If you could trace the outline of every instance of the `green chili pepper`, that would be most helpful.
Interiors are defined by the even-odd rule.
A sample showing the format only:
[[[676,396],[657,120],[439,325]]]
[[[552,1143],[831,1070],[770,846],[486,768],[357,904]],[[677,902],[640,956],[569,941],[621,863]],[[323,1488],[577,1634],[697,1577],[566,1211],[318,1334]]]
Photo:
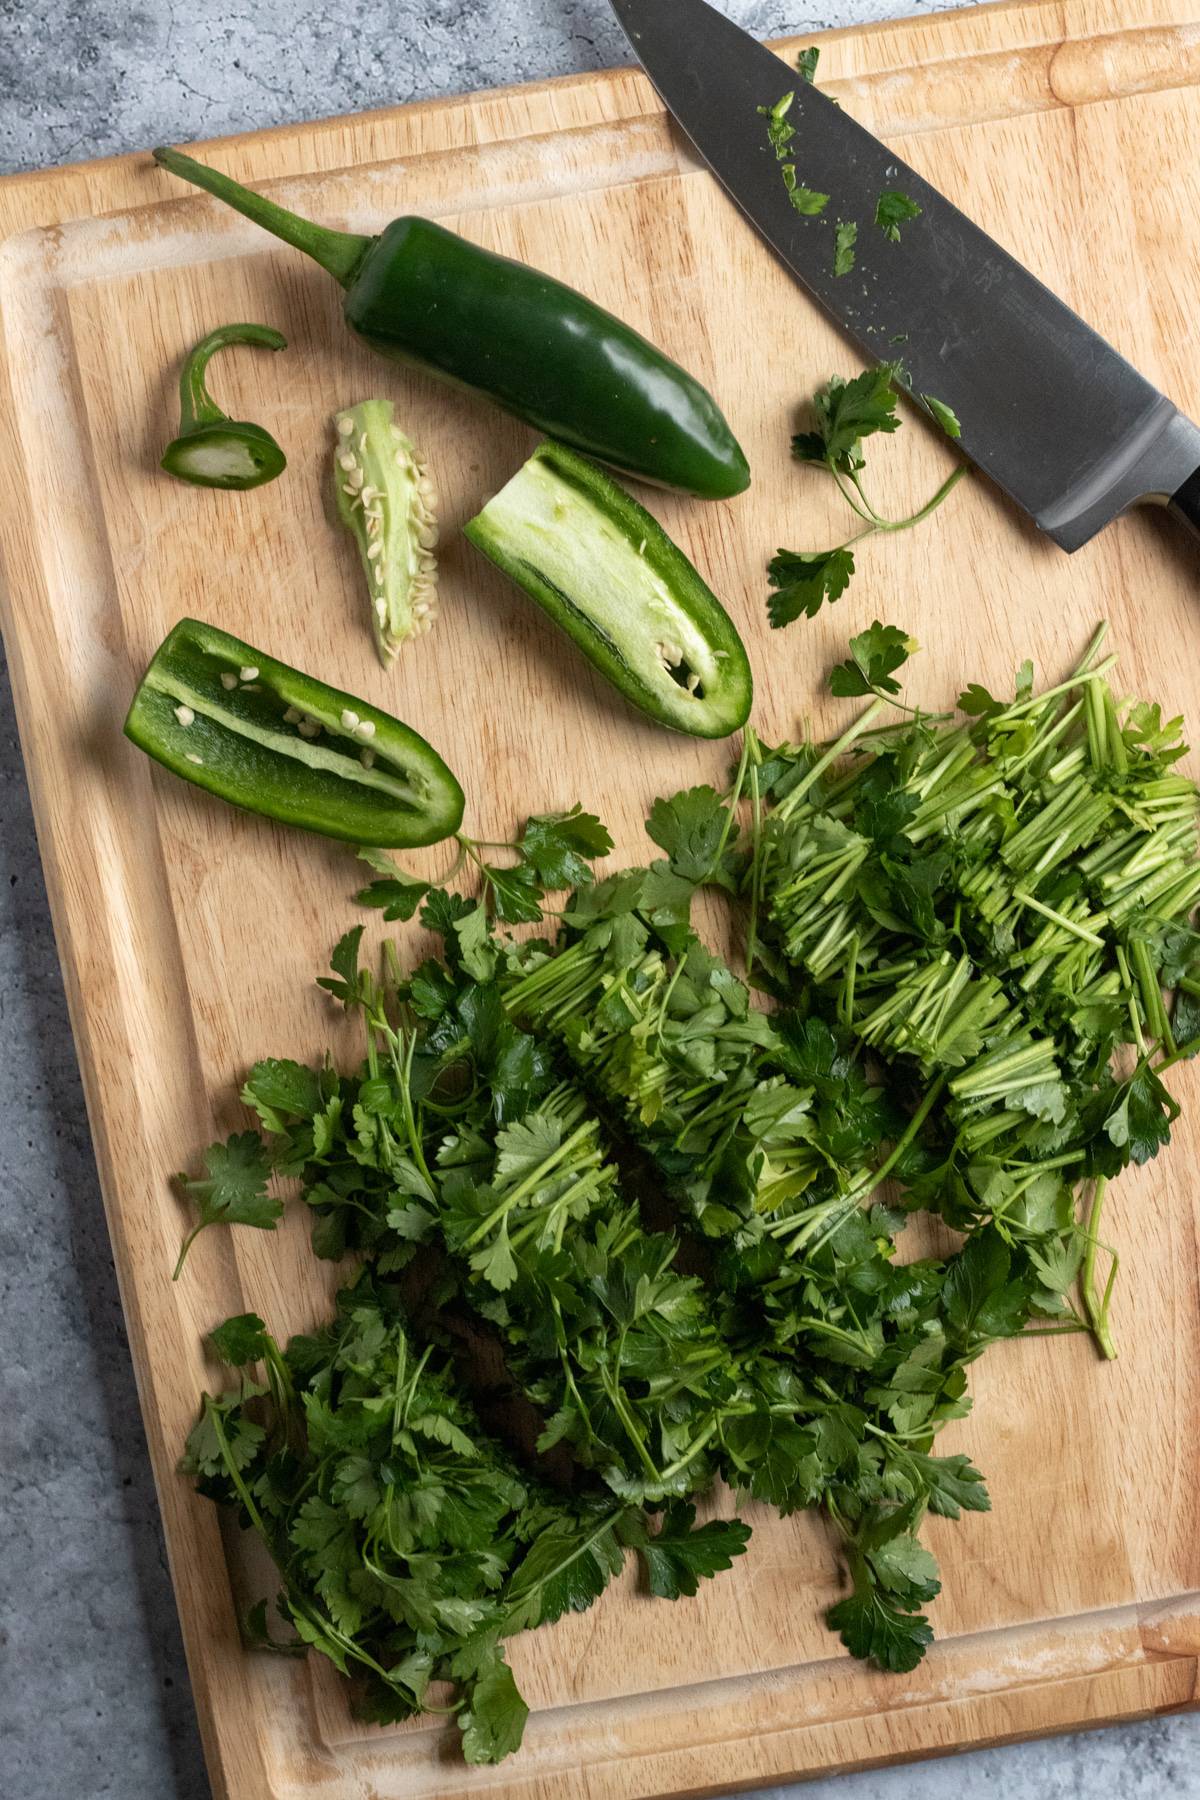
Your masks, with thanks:
[[[734,624],[691,563],[647,511],[596,466],[561,445],[547,441],[480,514],[463,528],[467,537],[522,588],[570,636],[589,659],[635,706],[662,724],[697,737],[725,737],[745,724],[752,704],[753,682],[748,657]]]
[[[715,401],[695,379],[628,326],[574,290],[520,263],[495,255],[423,218],[401,216],[374,238],[333,231],[296,216],[223,175],[172,149],[159,148],[153,156],[167,170],[203,188],[317,261],[346,289],[345,318],[353,330],[378,352],[485,396],[534,427],[610,465],[652,482],[708,498],[730,498],[749,486],[749,464]]]
[[[215,329],[197,344],[186,360],[180,378],[181,423],[179,434],[168,446],[160,462],[164,471],[196,486],[242,490],[266,484],[281,474],[286,466],[286,455],[273,437],[258,424],[231,419],[212,398],[205,383],[207,366],[214,353],[230,345],[259,345],[278,352],[286,347],[286,337],[269,327],[253,324],[232,324]]]
[[[228,634],[202,622],[184,618],[158,649],[135,695],[124,728],[127,736],[161,765],[241,808],[324,835],[367,846],[403,848],[431,844],[457,832],[463,816],[463,793],[452,773],[424,739],[387,713],[277,661]]]
[[[438,610],[438,572],[434,552],[438,537],[435,488],[427,466],[395,419],[392,401],[379,399],[362,402],[335,414],[334,495],[339,517],[358,543],[368,588],[372,622],[379,659],[387,668],[406,640],[432,629]]]

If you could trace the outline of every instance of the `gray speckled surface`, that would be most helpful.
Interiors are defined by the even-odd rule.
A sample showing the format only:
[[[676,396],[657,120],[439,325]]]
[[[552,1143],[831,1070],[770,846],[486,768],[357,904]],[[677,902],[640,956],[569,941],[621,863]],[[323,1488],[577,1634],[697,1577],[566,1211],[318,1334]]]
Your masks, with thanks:
[[[0,1420],[0,1794],[31,1800],[200,1800],[208,1794],[179,1640],[6,680],[0,663],[0,1357],[5,1391]],[[48,0],[40,7],[0,0],[0,171],[7,172],[462,90],[601,66],[624,59],[622,40],[602,0],[363,0],[350,10],[305,0],[261,0],[253,9],[228,0]],[[1105,1793],[1127,1800],[1200,1800],[1200,1719],[1175,1719],[899,1770],[818,1782],[802,1791],[813,1800],[899,1800],[917,1790],[928,1800],[991,1793],[1050,1800]],[[729,0],[729,11],[762,36],[939,9],[901,0]]]

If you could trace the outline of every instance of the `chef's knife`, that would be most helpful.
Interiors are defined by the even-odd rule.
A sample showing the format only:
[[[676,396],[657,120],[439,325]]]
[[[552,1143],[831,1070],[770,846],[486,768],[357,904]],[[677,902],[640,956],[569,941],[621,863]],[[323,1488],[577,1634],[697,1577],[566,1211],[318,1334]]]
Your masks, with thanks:
[[[962,449],[1060,546],[1073,552],[1134,503],[1165,503],[1200,534],[1200,429],[1035,277],[827,96],[704,0],[612,0],[613,7],[650,79],[687,136],[778,257],[873,360],[901,360],[905,385],[950,405],[962,423]],[[787,119],[797,132],[786,152],[803,186],[831,196],[823,216],[803,217],[793,207],[758,107],[771,106],[793,89],[796,97]],[[873,223],[879,194],[899,189],[922,208],[893,243]],[[834,236],[839,220],[858,222],[857,264],[847,275],[834,275]]]

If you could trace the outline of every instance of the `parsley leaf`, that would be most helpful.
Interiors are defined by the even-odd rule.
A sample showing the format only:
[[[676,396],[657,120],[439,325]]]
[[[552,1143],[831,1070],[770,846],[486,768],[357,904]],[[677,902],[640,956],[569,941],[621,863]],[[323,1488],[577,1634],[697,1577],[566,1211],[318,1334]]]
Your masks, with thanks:
[[[483,1670],[477,1674],[466,1689],[466,1706],[459,1719],[464,1759],[471,1765],[496,1764],[520,1747],[529,1709],[519,1693],[512,1673],[498,1648]]]
[[[695,1526],[696,1508],[690,1503],[675,1500],[667,1506],[659,1532],[637,1545],[645,1569],[650,1592],[656,1597],[674,1600],[697,1594],[700,1580],[731,1568],[733,1559],[745,1552],[751,1530],[739,1520],[712,1520],[699,1527]]]
[[[877,433],[892,434],[900,429],[901,421],[897,414],[896,365],[884,363],[849,379],[834,376],[814,395],[813,406],[817,428],[815,437],[802,434],[793,441],[793,452],[802,460],[821,460],[849,473],[861,468],[860,440]]]
[[[723,854],[730,835],[731,820],[728,810],[712,787],[700,786],[666,799],[660,798],[653,803],[646,825],[647,834],[666,852],[672,872],[693,885],[713,884],[723,886],[733,884]]]
[[[795,165],[785,164],[782,169],[784,183],[794,210],[802,216],[809,217],[819,216],[825,211],[831,195],[810,188],[799,181]]]
[[[429,889],[429,884],[400,876],[377,878],[354,896],[359,905],[382,910],[387,922],[405,921],[413,917]]]
[[[532,864],[523,862],[511,868],[503,868],[488,864],[483,865],[483,872],[489,884],[489,889],[497,917],[507,923],[535,923],[541,920],[545,891]]]
[[[359,1003],[364,995],[364,974],[359,968],[359,953],[364,927],[360,925],[346,933],[335,948],[330,960],[337,978],[318,977],[318,983],[348,1008]]]
[[[961,439],[962,431],[961,423],[952,408],[932,395],[924,393],[920,398],[948,437],[955,440]]]
[[[211,1332],[210,1341],[220,1359],[231,1367],[243,1367],[263,1359],[267,1351],[267,1339],[265,1323],[255,1313],[233,1316]]]
[[[325,1105],[319,1076],[311,1069],[292,1060],[267,1058],[254,1065],[241,1093],[242,1103],[257,1111],[264,1128],[275,1135],[284,1133],[288,1119],[312,1119]]]
[[[584,811],[578,804],[570,812],[536,816],[529,820],[520,845],[521,852],[534,871],[540,883],[549,891],[562,891],[586,884],[594,878],[590,863],[611,854],[613,841],[607,829],[595,815]]]
[[[875,224],[891,242],[900,242],[902,225],[921,216],[922,208],[909,196],[897,190],[886,190],[879,195],[876,207]]]
[[[802,616],[813,618],[827,600],[831,604],[839,599],[854,575],[855,565],[853,554],[846,546],[823,552],[802,553],[780,550],[770,564],[770,579],[775,591],[769,597],[768,608],[771,625],[779,629]]]
[[[486,984],[494,973],[498,959],[498,950],[491,937],[485,902],[480,902],[457,915],[453,922],[452,931],[457,944],[458,957],[467,973],[477,982]]]
[[[875,621],[870,627],[850,640],[851,658],[835,667],[830,676],[830,691],[838,697],[864,697],[874,694],[898,694],[901,688],[892,677],[907,661],[916,647],[914,640],[901,629]]]
[[[958,709],[970,717],[983,718],[997,714],[1004,710],[1004,703],[995,699],[987,689],[978,683],[973,683],[960,694],[957,703]]]
[[[184,1173],[177,1178],[186,1193],[195,1200],[200,1218],[183,1243],[172,1279],[178,1279],[189,1250],[199,1233],[212,1224],[239,1224],[266,1230],[272,1229],[283,1211],[283,1204],[265,1191],[272,1164],[265,1146],[255,1131],[232,1134],[224,1144],[214,1143],[204,1154],[206,1176],[193,1178]]]
[[[956,1520],[962,1511],[990,1511],[990,1501],[980,1473],[965,1455],[959,1454],[946,1457],[935,1457],[910,1453],[910,1458],[923,1474],[928,1491],[931,1511]]]
[[[551,1524],[535,1539],[506,1592],[506,1630],[517,1630],[555,1621],[568,1612],[587,1611],[622,1568],[625,1554],[615,1532],[621,1514],[611,1512],[578,1521],[567,1520]]]
[[[829,1626],[837,1632],[846,1648],[854,1655],[874,1663],[883,1670],[894,1673],[907,1673],[918,1666],[934,1636],[929,1623],[921,1614],[909,1611],[868,1580],[849,1597],[830,1608],[826,1615]]]
[[[811,85],[815,84],[817,69],[821,53],[820,46],[808,46],[797,55],[797,66],[803,80],[807,84]]]
[[[1142,1063],[1128,1081],[1120,1084],[1104,1118],[1104,1131],[1109,1141],[1121,1154],[1121,1165],[1129,1161],[1141,1166],[1156,1157],[1160,1149],[1169,1144],[1171,1127],[1180,1115],[1181,1107],[1168,1092],[1157,1073],[1146,1063]]]
[[[850,273],[855,266],[857,259],[856,247],[858,238],[858,227],[856,222],[838,220],[835,232],[835,251],[833,272],[836,277],[842,277]]]
[[[243,1409],[245,1400],[259,1396],[263,1390],[245,1384],[240,1392],[218,1399],[205,1395],[200,1419],[189,1434],[180,1464],[181,1470],[201,1477],[210,1482],[220,1482],[233,1470],[240,1473],[254,1462],[266,1439],[266,1432],[263,1426],[245,1415]]]

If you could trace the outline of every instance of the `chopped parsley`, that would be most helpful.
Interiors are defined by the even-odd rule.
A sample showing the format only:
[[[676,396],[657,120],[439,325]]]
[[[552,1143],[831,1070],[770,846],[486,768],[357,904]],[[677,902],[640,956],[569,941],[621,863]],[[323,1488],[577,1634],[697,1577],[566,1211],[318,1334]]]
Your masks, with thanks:
[[[877,622],[853,638],[831,688],[869,703],[835,742],[766,747],[750,731],[729,790],[701,786],[656,800],[646,824],[655,859],[599,880],[592,865],[612,847],[601,821],[579,809],[535,818],[509,847],[463,842],[469,892],[431,885],[419,908],[440,949],[407,971],[387,944],[378,970],[364,964],[362,926],[340,940],[323,984],[361,1023],[366,1054],[357,1063],[260,1061],[242,1089],[261,1125],[211,1149],[191,1191],[206,1223],[273,1224],[270,1173],[297,1180],[318,1257],[355,1259],[328,1323],[282,1347],[253,1312],[218,1325],[210,1344],[238,1377],[204,1402],[183,1462],[204,1494],[235,1509],[274,1557],[285,1640],[270,1637],[264,1603],[247,1616],[252,1641],[289,1653],[309,1646],[353,1679],[360,1712],[383,1723],[413,1716],[446,1687],[468,1762],[496,1762],[519,1746],[527,1712],[503,1653],[506,1638],[597,1602],[632,1554],[652,1596],[680,1604],[747,1550],[748,1528],[734,1517],[697,1523],[697,1502],[719,1481],[765,1505],[820,1508],[840,1536],[850,1588],[826,1615],[849,1652],[899,1673],[925,1654],[940,1572],[919,1536],[923,1518],[988,1510],[983,1476],[963,1454],[937,1454],[938,1434],[969,1411],[968,1372],[983,1351],[1021,1335],[1089,1332],[1110,1356],[1116,1259],[1099,1236],[1114,1177],[1163,1153],[1180,1110],[1164,1077],[1200,1047],[1198,789],[1180,772],[1181,722],[1115,694],[1100,632],[1069,679],[1038,692],[1026,663],[1010,700],[972,682],[955,717],[910,709],[897,679],[916,646],[899,627]],[[863,437],[895,431],[895,395],[875,371],[822,391],[807,453],[848,477],[860,469]],[[695,897],[717,887],[736,910],[748,945],[744,974],[707,948],[692,920]],[[915,1261],[900,1249],[908,1219],[923,1210],[941,1219],[944,1247]],[[413,878],[373,857],[376,877],[405,891],[363,895],[375,912],[409,908]],[[520,1404],[524,1426],[481,1418],[471,1396],[501,1390]],[[482,1343],[484,1373],[449,1347]]]
[[[912,198],[900,191],[888,190],[879,195],[876,206],[875,223],[889,241],[900,242],[902,225],[921,216],[922,209]]]
[[[760,106],[757,112],[768,120],[768,138],[775,151],[784,185],[794,209],[803,216],[817,216],[824,212],[829,200],[829,195],[818,192],[804,185],[799,179],[795,162],[790,159],[790,146],[797,133],[787,117],[797,97],[793,89],[772,106]]]
[[[858,237],[858,226],[856,222],[838,220],[835,231],[834,272],[835,277],[842,277],[850,273],[856,264],[857,258],[856,248]]]

